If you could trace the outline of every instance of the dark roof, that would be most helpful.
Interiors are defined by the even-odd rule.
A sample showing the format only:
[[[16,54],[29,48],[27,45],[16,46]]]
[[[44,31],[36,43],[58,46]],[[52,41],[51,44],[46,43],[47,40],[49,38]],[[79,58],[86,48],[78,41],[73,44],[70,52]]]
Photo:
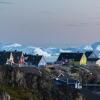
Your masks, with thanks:
[[[86,51],[85,54],[87,58],[94,52],[92,51]]]
[[[98,59],[99,61],[99,58],[88,58],[88,61],[92,61],[91,62],[95,61],[95,63]]]
[[[22,54],[22,52],[16,51],[10,52],[12,51],[0,51],[0,63],[1,65],[6,64],[7,59],[11,57],[10,56],[11,52],[14,58],[14,62],[16,63],[19,63],[20,58]]]
[[[33,65],[38,66],[39,63],[42,57],[41,55],[25,55],[25,58],[28,58],[24,60],[26,61],[24,62],[31,63]]]
[[[0,51],[0,65],[2,65],[6,63],[8,57],[9,59],[11,52]]]
[[[20,51],[14,51],[12,52],[14,59],[14,63],[19,63],[20,59],[22,55],[22,52]]]
[[[82,57],[83,53],[82,53],[76,52],[78,53],[61,53],[58,58],[57,61],[60,61],[72,59],[75,61],[80,61],[81,57]]]
[[[93,61],[91,62],[96,61],[99,59],[96,54],[92,51],[87,51],[85,54],[87,58],[88,61]]]

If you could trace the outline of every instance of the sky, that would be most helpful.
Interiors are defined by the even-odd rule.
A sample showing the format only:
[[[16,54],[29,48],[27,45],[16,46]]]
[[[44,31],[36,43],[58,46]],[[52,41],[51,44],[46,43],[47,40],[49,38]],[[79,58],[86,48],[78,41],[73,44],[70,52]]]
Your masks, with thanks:
[[[73,45],[90,44],[94,42],[100,41],[100,0],[0,0],[0,42],[20,43],[22,44],[38,46],[57,46],[57,47],[69,45]]]

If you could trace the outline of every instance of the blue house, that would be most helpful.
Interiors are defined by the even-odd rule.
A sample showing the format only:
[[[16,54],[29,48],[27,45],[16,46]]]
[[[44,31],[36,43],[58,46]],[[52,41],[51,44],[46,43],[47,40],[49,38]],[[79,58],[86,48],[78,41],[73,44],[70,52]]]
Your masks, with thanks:
[[[77,80],[75,80],[69,77],[65,76],[62,74],[56,78],[54,79],[56,80],[54,80],[57,85],[63,85],[63,84],[68,86],[74,89],[82,89],[82,87],[79,81]]]
[[[25,55],[25,63],[28,65],[32,65],[37,67],[46,66],[46,61],[44,57],[40,55],[29,55],[25,54],[24,57]]]

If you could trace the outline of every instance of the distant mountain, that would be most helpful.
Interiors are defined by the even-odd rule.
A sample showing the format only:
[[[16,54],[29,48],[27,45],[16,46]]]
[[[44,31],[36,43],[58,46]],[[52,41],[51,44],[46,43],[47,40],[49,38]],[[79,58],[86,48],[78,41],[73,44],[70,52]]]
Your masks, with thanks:
[[[92,44],[93,50],[98,57],[100,58],[100,42],[95,42],[97,43]]]
[[[25,53],[30,54],[34,54],[45,55],[43,56],[47,57],[51,56],[51,54],[43,50],[42,48],[30,46],[26,46],[16,43],[12,44],[5,44],[1,46],[0,45],[0,50],[3,51],[3,50],[10,51],[15,51],[15,50],[19,51],[23,51]]]
[[[48,53],[52,55],[51,56],[55,55],[59,55],[60,52],[60,48],[59,48],[47,47],[49,48],[44,48],[43,50]]]
[[[82,49],[86,51],[93,51],[93,47],[90,45],[85,45]]]
[[[96,55],[100,57],[100,42],[97,42],[91,45],[86,45],[78,47],[73,47],[59,48],[52,47],[44,48],[31,46],[27,46],[16,43],[12,44],[6,44],[0,43],[0,50],[12,51],[16,50],[19,51],[23,51],[24,53],[33,54],[37,54],[45,56],[46,58],[50,58],[51,59],[50,57],[54,57],[58,56],[60,52],[77,52],[90,51],[94,51]]]
[[[22,49],[22,45],[17,43],[13,43],[15,44],[5,44],[0,47],[1,50],[13,51],[16,50],[20,51]]]
[[[97,43],[92,44],[92,47],[95,49],[93,50],[100,51],[100,42],[95,42]]]

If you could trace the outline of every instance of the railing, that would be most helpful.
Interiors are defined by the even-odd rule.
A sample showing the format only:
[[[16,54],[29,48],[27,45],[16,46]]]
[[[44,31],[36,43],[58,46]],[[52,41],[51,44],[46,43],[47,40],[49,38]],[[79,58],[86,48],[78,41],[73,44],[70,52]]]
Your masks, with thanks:
[[[100,84],[84,84],[81,86],[85,86],[90,87],[88,86],[95,87],[100,86]]]

